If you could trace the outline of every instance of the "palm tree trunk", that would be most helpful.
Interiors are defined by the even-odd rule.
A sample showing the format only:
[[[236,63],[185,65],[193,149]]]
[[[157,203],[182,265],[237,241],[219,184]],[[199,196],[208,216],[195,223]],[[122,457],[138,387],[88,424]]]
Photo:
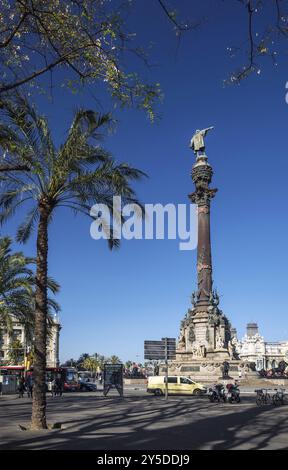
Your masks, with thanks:
[[[36,299],[35,322],[34,358],[33,377],[34,381],[32,410],[31,429],[47,429],[46,414],[46,351],[47,329],[47,283],[48,229],[48,220],[51,209],[40,202],[39,207],[40,216],[38,225],[37,244],[37,259],[36,282]]]

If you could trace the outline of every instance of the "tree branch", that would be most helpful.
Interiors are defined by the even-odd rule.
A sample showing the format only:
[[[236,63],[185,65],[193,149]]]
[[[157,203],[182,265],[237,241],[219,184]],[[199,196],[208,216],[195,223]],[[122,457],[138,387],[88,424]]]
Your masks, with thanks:
[[[17,165],[13,166],[9,165],[0,165],[0,172],[17,171],[30,171],[30,168],[28,166],[24,165]]]
[[[5,85],[0,88],[0,94],[9,91],[18,87],[36,78],[55,67],[57,65],[64,61],[64,57],[59,59],[51,63],[47,66],[37,71],[36,71],[29,76],[15,82],[11,84]]]
[[[248,55],[249,59],[248,63],[241,72],[236,75],[236,78],[234,75],[234,81],[239,82],[251,72],[254,68],[255,64],[254,65],[255,46],[253,38],[253,15],[255,10],[253,8],[252,4],[252,0],[249,0],[247,4],[248,20],[248,36],[249,48]]]
[[[170,21],[172,22],[179,32],[187,31],[198,26],[200,24],[198,23],[193,24],[189,25],[189,24],[182,25],[176,21],[176,20],[173,14],[170,13],[165,4],[163,0],[157,0],[160,6]]]
[[[28,15],[28,12],[25,12],[22,17],[18,24],[7,39],[4,42],[0,43],[0,48],[5,48],[11,42],[15,35],[18,31]]]
[[[279,2],[279,0],[275,0],[277,15],[277,29],[281,32],[282,36],[283,34],[286,38],[288,34],[288,29],[286,25],[285,29],[281,24],[282,16],[280,7]]]

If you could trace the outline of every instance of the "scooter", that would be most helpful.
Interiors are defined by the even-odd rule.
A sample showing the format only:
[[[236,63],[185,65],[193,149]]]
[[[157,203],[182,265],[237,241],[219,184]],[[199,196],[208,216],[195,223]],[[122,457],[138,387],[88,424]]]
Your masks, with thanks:
[[[229,403],[240,403],[240,392],[238,384],[227,384],[226,389],[227,387],[228,392],[227,396]]]
[[[225,404],[226,400],[226,395],[224,386],[221,384],[217,384],[219,385],[214,385],[214,387],[209,389],[208,394],[209,399],[211,403],[215,402],[219,402],[218,403],[222,400]]]

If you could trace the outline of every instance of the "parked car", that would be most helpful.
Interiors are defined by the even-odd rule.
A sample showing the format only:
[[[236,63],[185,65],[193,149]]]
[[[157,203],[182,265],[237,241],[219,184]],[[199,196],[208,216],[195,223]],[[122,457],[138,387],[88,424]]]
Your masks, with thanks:
[[[168,394],[176,394],[195,395],[199,396],[207,393],[207,388],[203,384],[195,382],[188,377],[184,376],[168,376]],[[157,396],[165,395],[166,383],[166,376],[151,376],[153,377],[148,377],[147,392],[153,393]]]
[[[95,383],[83,381],[83,383],[81,380],[80,385],[80,391],[97,391],[97,385]]]
[[[80,389],[80,384],[78,382],[74,381],[66,381],[68,382],[64,382],[64,392],[72,392],[79,391]]]

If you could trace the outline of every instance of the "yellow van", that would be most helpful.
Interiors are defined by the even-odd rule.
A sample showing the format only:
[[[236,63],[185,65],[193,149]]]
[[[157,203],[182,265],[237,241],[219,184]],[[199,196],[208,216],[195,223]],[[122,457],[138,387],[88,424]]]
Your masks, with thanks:
[[[168,394],[175,394],[196,395],[198,396],[207,393],[207,388],[202,384],[195,382],[188,377],[184,376],[168,376]],[[153,393],[157,396],[165,395],[166,383],[166,376],[151,376],[153,377],[148,377],[147,392]]]

